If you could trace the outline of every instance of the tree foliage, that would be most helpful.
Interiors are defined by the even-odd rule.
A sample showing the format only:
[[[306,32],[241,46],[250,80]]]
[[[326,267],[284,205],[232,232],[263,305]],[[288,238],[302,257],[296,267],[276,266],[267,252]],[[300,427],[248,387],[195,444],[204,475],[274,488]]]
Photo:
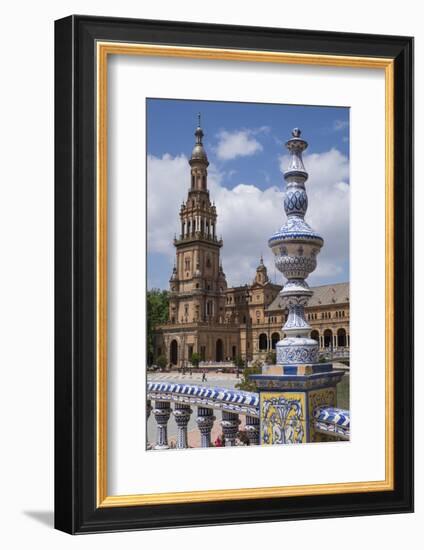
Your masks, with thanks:
[[[151,364],[154,359],[154,350],[153,333],[157,325],[166,322],[168,319],[168,315],[169,295],[167,290],[152,289],[147,292],[147,351],[148,363]]]
[[[234,365],[239,369],[244,368],[245,364],[245,362],[241,356],[236,356],[233,360]]]
[[[235,385],[236,388],[247,391],[255,392],[257,390],[255,382],[249,379],[249,376],[255,374],[262,374],[262,365],[261,361],[257,360],[250,365],[244,368],[242,372],[242,376],[240,382]]]
[[[166,368],[167,364],[167,360],[165,355],[159,355],[155,360],[156,365],[162,369],[162,370]]]
[[[197,353],[197,352],[193,352],[191,356],[191,360],[190,360],[192,365],[196,368],[198,367],[201,359],[200,354]]]

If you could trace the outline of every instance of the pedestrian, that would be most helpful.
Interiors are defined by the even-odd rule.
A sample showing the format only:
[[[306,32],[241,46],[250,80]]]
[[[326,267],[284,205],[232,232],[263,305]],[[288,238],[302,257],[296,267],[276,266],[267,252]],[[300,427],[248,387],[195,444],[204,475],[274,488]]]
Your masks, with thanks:
[[[214,443],[215,447],[222,447],[223,445],[221,438],[218,436],[215,441]]]

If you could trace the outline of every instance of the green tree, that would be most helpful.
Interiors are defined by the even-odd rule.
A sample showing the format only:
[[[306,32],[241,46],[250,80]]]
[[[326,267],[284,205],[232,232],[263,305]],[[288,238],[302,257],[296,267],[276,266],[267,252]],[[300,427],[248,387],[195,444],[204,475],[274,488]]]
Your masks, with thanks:
[[[198,367],[201,359],[200,354],[196,353],[198,352],[193,352],[195,353],[192,353],[191,358],[190,360],[192,365],[196,368]]]
[[[167,290],[152,289],[147,292],[147,352],[148,364],[152,364],[154,357],[154,349],[153,334],[155,329],[158,325],[167,321],[168,319],[168,315],[169,295]]]
[[[245,364],[245,363],[242,357],[240,356],[236,356],[233,360],[234,366],[240,369],[244,368]]]
[[[160,367],[161,369],[165,369],[167,365],[167,360],[165,355],[161,355],[156,358],[155,362],[159,368]]]
[[[255,392],[257,390],[255,382],[249,379],[249,376],[255,374],[262,374],[262,365],[261,361],[257,360],[252,363],[250,367],[248,366],[245,367],[242,372],[242,377],[239,383],[236,384],[235,387],[242,390]]]

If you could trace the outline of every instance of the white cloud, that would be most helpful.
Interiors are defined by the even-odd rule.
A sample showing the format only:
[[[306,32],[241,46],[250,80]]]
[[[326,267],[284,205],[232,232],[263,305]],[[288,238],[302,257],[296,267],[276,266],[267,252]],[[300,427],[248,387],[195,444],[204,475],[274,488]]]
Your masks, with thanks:
[[[224,245],[222,251],[223,264],[229,285],[238,285],[250,282],[253,278],[262,252],[267,264],[270,268],[270,276],[274,271],[272,264],[272,255],[267,246],[267,239],[282,223],[282,208],[283,192],[276,187],[271,187],[263,191],[253,185],[241,183],[231,189],[224,188],[217,181],[210,185],[211,196],[215,198],[218,214],[218,228],[223,237]]]
[[[333,125],[333,129],[336,131],[340,131],[348,127],[349,126],[349,122],[345,120],[335,120]]]
[[[162,253],[169,256],[174,253],[172,242],[175,233],[179,233],[179,207],[186,198],[190,180],[190,172],[187,158],[183,155],[172,157],[166,153],[161,158],[149,155],[147,160],[148,188],[148,208],[147,212],[148,220],[148,239],[149,251]]]
[[[224,245],[221,251],[224,269],[229,285],[245,284],[253,279],[261,252],[272,279],[275,272],[272,255],[267,245],[268,238],[284,223],[286,218],[283,208],[283,176],[280,185],[262,190],[253,185],[241,182],[230,190],[222,185],[224,175],[212,163],[209,168],[208,184],[211,198],[216,203],[218,216],[217,234],[222,234]],[[338,280],[346,267],[348,256],[349,228],[349,160],[337,150],[333,149],[321,154],[304,155],[304,163],[310,175],[306,185],[309,199],[309,208],[306,216],[307,222],[323,236],[325,244],[318,258],[318,267],[308,281],[312,284],[322,284]],[[183,155],[175,157],[165,155],[161,158],[148,156],[148,209],[149,250],[167,255],[171,268],[175,255],[172,239],[175,233],[179,234],[179,206],[186,198],[189,185],[189,172],[188,159]],[[280,162],[283,169],[287,166],[287,157],[281,157]],[[277,272],[277,282],[282,283],[282,275]]]
[[[322,284],[336,280],[348,265],[349,237],[349,160],[335,148],[331,150],[320,154],[304,155],[304,163],[309,175],[306,185],[309,205],[306,220],[324,239],[324,245],[318,257],[317,269],[308,280],[311,284]],[[280,157],[280,168],[285,169],[288,163],[288,156]]]
[[[242,156],[249,156],[254,154],[263,150],[261,143],[254,137],[257,132],[266,131],[264,126],[257,131],[251,130],[239,130],[231,132],[223,130],[217,134],[218,139],[218,143],[215,150],[218,158],[223,161],[233,159]]]

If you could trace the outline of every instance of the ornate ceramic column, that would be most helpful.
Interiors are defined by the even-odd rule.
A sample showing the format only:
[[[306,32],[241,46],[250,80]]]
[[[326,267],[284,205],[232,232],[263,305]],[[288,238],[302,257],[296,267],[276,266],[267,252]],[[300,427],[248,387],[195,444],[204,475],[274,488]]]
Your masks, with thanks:
[[[175,403],[173,412],[177,425],[177,449],[184,449],[188,447],[187,432],[187,426],[192,412],[193,412],[189,405],[181,403]]]
[[[245,427],[247,436],[249,440],[250,445],[259,445],[260,425],[260,420],[259,418],[247,415],[246,418],[246,425]]]
[[[288,316],[282,330],[287,336],[276,344],[277,365],[263,366],[261,375],[252,375],[260,393],[260,438],[262,444],[279,444],[302,443],[316,440],[313,428],[313,411],[320,406],[336,406],[337,393],[336,386],[343,376],[343,372],[334,370],[332,364],[319,362],[319,343],[309,337],[311,329],[305,317],[305,307],[313,293],[306,282],[307,277],[316,269],[317,257],[324,242],[321,236],[311,228],[305,220],[308,204],[308,199],[305,186],[308,176],[301,156],[309,144],[301,138],[301,131],[296,127],[286,144],[290,157],[288,168],[283,174],[286,184],[284,207],[287,218],[286,223],[269,239],[268,243],[274,254],[276,267],[281,271],[287,280],[280,294],[283,299],[283,305],[288,308]]]
[[[226,411],[222,411],[222,419],[221,424],[223,433],[225,440],[225,446],[235,446],[236,438],[240,422],[238,414],[233,413]]]
[[[301,138],[301,131],[296,127],[292,133],[292,138],[286,142],[286,146],[290,154],[289,166],[284,175],[286,183],[286,189],[284,201],[284,209],[287,216],[287,223],[269,239],[269,244],[275,256],[275,264],[277,268],[288,279],[281,293],[285,305],[289,311],[288,318],[282,329],[288,336],[277,344],[277,364],[314,363],[318,361],[318,354],[319,346],[317,342],[309,338],[311,328],[306,320],[304,309],[313,293],[305,280],[315,269],[317,264],[317,257],[324,242],[321,236],[314,231],[307,223],[304,218],[308,207],[308,199],[305,186],[308,176],[303,163],[302,154],[307,147],[308,143]]]
[[[168,449],[167,430],[167,424],[170,417],[171,412],[170,403],[167,401],[155,401],[155,407],[152,411],[154,416],[157,423],[157,439],[155,449],[157,450]]]
[[[198,415],[196,420],[199,430],[201,434],[201,447],[211,447],[211,430],[216,417],[213,414],[213,409],[208,408],[200,406],[198,406]]]

